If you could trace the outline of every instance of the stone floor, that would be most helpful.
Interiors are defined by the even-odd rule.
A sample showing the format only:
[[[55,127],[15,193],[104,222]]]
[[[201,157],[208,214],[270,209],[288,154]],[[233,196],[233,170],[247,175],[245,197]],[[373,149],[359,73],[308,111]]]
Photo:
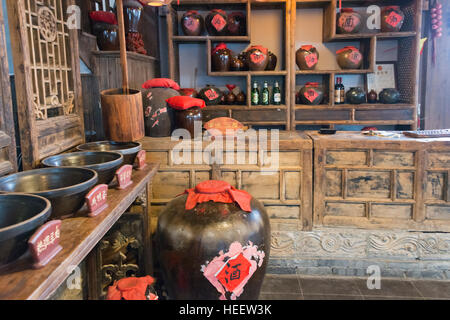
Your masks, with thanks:
[[[439,299],[450,300],[450,281],[419,280],[401,279],[381,279],[381,288],[369,290],[367,287],[367,278],[334,277],[291,275],[267,275],[264,281],[260,298],[262,300],[387,300],[420,300]]]

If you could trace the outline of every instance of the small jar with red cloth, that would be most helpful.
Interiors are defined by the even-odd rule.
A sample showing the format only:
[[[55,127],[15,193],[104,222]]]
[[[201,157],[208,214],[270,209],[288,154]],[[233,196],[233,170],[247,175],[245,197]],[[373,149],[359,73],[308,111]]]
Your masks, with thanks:
[[[155,238],[156,244],[156,253],[161,266],[163,281],[170,299],[201,300],[257,300],[264,277],[270,252],[270,225],[268,216],[263,205],[244,190],[238,190],[225,181],[210,180],[199,183],[195,188],[189,189],[168,203],[159,217]]]
[[[269,53],[268,49],[262,46],[258,45],[254,45],[249,48],[246,52],[246,59],[250,71],[264,71],[266,68],[269,62]]]
[[[225,43],[219,43],[219,44],[215,46],[211,53],[211,61],[212,71],[224,72],[229,71],[230,71],[231,62],[232,58],[232,54],[230,49],[228,49]]]
[[[115,14],[111,12],[103,11],[93,11],[89,14],[92,24],[92,29],[93,33],[97,38],[97,44],[100,50],[105,51],[114,51],[119,50],[120,46],[118,32],[118,23]]]
[[[355,11],[351,8],[342,8],[340,13],[337,16],[337,21],[336,26],[338,34],[349,34],[358,33],[362,28],[363,24],[361,15]]]
[[[400,6],[387,6],[382,9],[381,14],[381,32],[399,32],[404,24],[405,16],[404,12],[400,8]]]
[[[317,82],[309,82],[305,84],[305,85],[299,92],[299,98],[302,104],[309,105],[318,105],[323,102],[324,96],[324,90],[322,86]]]
[[[124,278],[114,282],[114,284],[108,288],[107,300],[158,300],[158,297],[152,286],[154,282],[153,278],[149,276],[144,277],[134,277]]]
[[[228,17],[225,11],[224,11],[220,9],[214,9],[210,11],[206,17],[205,22],[206,29],[209,35],[212,36],[223,36],[227,35],[228,30],[227,28],[228,20],[227,22]]]
[[[356,47],[352,46],[346,46],[336,52],[338,65],[343,69],[357,69],[361,68],[363,61],[363,56],[361,52]]]
[[[176,96],[165,100],[170,108],[174,109],[175,115],[175,125],[177,129],[183,129],[187,130],[190,134],[191,138],[194,138],[202,134],[202,110],[206,105],[204,100],[190,97],[188,96]],[[196,127],[201,129],[195,130]]]

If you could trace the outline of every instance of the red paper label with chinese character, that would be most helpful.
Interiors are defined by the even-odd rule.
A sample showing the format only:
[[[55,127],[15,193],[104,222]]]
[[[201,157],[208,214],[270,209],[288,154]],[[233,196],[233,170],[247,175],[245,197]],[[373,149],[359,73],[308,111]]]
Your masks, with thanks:
[[[214,27],[216,30],[220,32],[225,27],[226,23],[225,19],[219,14],[216,14],[211,21],[211,23]]]
[[[386,24],[387,23],[393,27],[397,27],[398,24],[402,22],[403,19],[401,15],[398,14],[394,11],[393,11],[387,16],[386,20]]]
[[[116,171],[116,176],[118,183],[119,184],[118,189],[124,189],[126,188],[133,183],[131,180],[132,173],[132,169],[133,169],[132,165],[124,165]]]
[[[259,64],[263,62],[265,58],[264,54],[263,54],[259,52],[253,52],[250,56],[251,61],[256,64]]]
[[[107,206],[107,199],[108,185],[104,184],[99,184],[101,185],[98,185],[89,192],[86,196],[86,201],[88,208],[90,217],[91,216],[95,216],[101,213]]]
[[[357,51],[353,51],[353,52],[349,54],[349,60],[355,64],[359,64],[360,60],[361,62],[362,57],[361,53]]]
[[[188,30],[193,31],[195,31],[199,26],[199,19],[189,18],[185,20],[185,26]]]
[[[205,91],[205,96],[210,100],[214,100],[218,98],[219,97],[218,93],[215,90],[209,89]]]
[[[312,53],[308,55],[305,58],[306,63],[309,68],[317,64],[318,60],[317,55],[316,53]]]
[[[28,243],[34,262],[33,268],[40,268],[46,265],[62,248],[59,244],[60,236],[61,220],[52,220],[39,228],[29,240]]]
[[[232,292],[248,275],[251,264],[242,254],[229,259],[223,266],[216,275],[216,277],[221,284],[228,290],[226,291]]]
[[[140,150],[136,157],[136,162],[137,166],[136,168],[137,170],[141,170],[145,168],[146,166],[146,151],[144,150]]]
[[[353,15],[341,15],[338,22],[339,26],[345,30],[347,32],[352,32],[355,28],[360,22],[360,20],[357,16]]]
[[[311,103],[320,95],[313,89],[308,89],[304,94],[305,98],[309,100]]]

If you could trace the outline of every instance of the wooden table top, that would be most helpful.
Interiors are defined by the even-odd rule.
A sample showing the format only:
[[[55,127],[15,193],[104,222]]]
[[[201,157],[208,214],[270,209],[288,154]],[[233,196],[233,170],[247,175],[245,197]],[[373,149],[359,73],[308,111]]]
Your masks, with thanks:
[[[124,190],[119,190],[110,188],[108,192],[108,207],[99,215],[93,218],[87,217],[85,205],[74,217],[62,220],[60,244],[63,248],[48,265],[41,269],[35,270],[31,268],[31,262],[25,257],[15,262],[10,266],[0,271],[0,300],[41,300],[49,298],[54,291],[60,286],[73,270],[73,266],[78,266],[132,203],[156,173],[159,166],[155,164],[148,164],[146,168],[140,171],[133,170],[132,180],[133,184]]]

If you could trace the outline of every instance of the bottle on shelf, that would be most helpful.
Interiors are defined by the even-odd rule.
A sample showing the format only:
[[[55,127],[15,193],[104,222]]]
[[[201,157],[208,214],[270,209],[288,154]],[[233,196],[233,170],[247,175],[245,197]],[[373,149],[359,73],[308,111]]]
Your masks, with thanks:
[[[281,93],[278,82],[275,82],[272,94],[272,103],[275,105],[280,105],[281,103]]]
[[[261,104],[264,105],[269,105],[270,103],[270,93],[268,88],[268,84],[266,80],[264,83],[264,84],[261,96]]]
[[[253,83],[253,87],[251,93],[251,104],[253,105],[257,105],[259,104],[259,100],[260,98],[258,86],[258,85],[256,81]]]
[[[345,88],[342,82],[342,77],[338,77],[336,78],[335,89],[335,98],[334,100],[335,104],[344,104],[345,102]]]

